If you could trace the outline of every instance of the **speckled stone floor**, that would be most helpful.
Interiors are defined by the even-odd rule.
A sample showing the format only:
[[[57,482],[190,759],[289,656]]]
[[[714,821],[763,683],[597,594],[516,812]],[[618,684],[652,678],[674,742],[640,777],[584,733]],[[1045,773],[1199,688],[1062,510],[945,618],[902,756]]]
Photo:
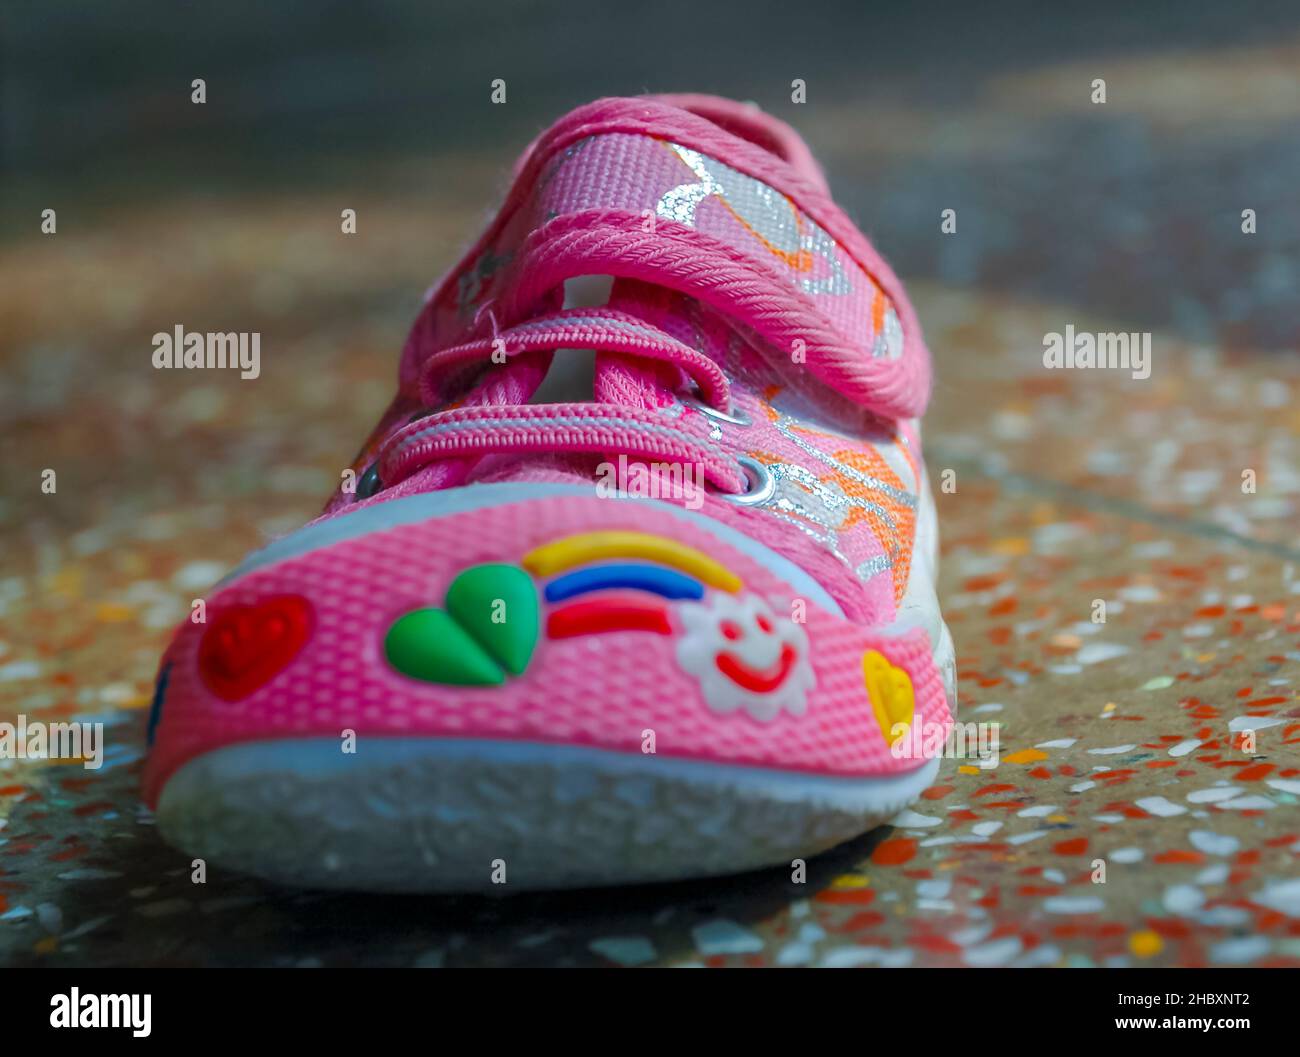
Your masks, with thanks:
[[[1048,63],[985,79],[962,99],[903,104],[904,92],[771,107],[800,126],[829,167],[835,188],[909,280],[938,368],[925,455],[940,492],[943,606],[958,646],[962,719],[1001,723],[1000,765],[991,771],[947,760],[936,785],[889,827],[814,860],[804,885],[780,870],[702,882],[586,893],[449,900],[285,892],[212,869],[204,886],[191,884],[187,860],[160,843],[136,793],[155,660],[171,625],[246,550],[311,518],[389,396],[398,351],[423,289],[475,230],[523,136],[437,154],[433,162],[386,155],[369,180],[193,195],[182,183],[102,209],[59,204],[58,235],[20,234],[0,243],[0,720],[94,719],[107,725],[110,749],[103,769],[0,759],[0,964],[57,965],[1300,965],[1300,241],[1300,25],[1290,38]],[[263,375],[256,382],[151,369],[149,335],[182,321],[192,330],[231,328],[262,331]],[[1152,375],[1043,369],[1043,338],[1065,328],[1151,332]],[[340,209],[358,210],[358,235],[339,234]],[[1108,78],[1109,102],[1089,102],[1092,77]],[[957,233],[940,232],[942,209],[957,209]],[[57,492],[41,491],[43,469],[57,470]],[[1241,231],[1244,208],[1256,210],[1257,233]]]

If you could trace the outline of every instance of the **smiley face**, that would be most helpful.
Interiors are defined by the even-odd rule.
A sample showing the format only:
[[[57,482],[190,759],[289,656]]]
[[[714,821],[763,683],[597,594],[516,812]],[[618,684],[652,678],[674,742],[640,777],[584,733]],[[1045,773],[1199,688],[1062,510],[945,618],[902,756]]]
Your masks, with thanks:
[[[683,669],[697,678],[709,708],[725,714],[743,708],[759,722],[772,722],[783,710],[797,716],[807,709],[807,694],[816,680],[809,660],[807,635],[799,625],[776,613],[757,595],[738,598],[721,593],[701,602],[685,604],[677,610],[683,630],[677,646],[677,661]]]

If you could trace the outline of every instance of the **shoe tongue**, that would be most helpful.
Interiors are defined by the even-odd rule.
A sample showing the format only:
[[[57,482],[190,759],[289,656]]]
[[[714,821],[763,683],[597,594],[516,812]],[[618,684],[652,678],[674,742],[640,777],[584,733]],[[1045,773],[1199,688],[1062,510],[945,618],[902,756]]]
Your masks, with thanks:
[[[402,379],[409,382],[430,350],[491,333],[561,304],[564,281],[583,275],[611,275],[687,294],[776,347],[833,389],[878,413],[898,418],[919,415],[928,394],[928,359],[911,311],[888,268],[807,173],[750,140],[790,141],[794,134],[780,123],[726,101],[712,101],[711,121],[671,104],[649,98],[600,101],[566,116],[532,146],[518,167],[515,184],[498,218],[461,264],[436,288],[407,345]],[[720,128],[717,108],[739,112],[737,119],[776,133],[744,139]],[[603,379],[616,386],[617,370]]]
[[[530,397],[531,404],[597,402],[648,408],[662,407],[673,402],[686,379],[676,366],[632,355],[562,347],[556,350],[540,384]],[[635,281],[604,276],[585,276],[565,282],[563,308],[574,311],[568,318],[570,326],[583,322],[592,327],[610,326],[613,333],[635,321],[644,322],[647,334],[658,330],[723,362],[717,351],[724,347],[706,339],[698,323],[693,325],[688,315],[690,306],[680,294]],[[584,320],[581,309],[611,310],[619,314],[616,324],[596,315]]]
[[[648,409],[664,408],[676,403],[686,379],[675,365],[610,351],[561,349],[556,351],[543,381],[531,398],[531,404],[594,401]],[[632,280],[591,276],[565,284],[565,308],[600,307],[617,310],[622,316],[636,318],[724,364],[727,346],[725,325],[673,291]],[[590,485],[601,459],[585,455],[532,455],[526,457],[506,456],[485,458],[469,472],[469,482],[531,481],[566,482]]]

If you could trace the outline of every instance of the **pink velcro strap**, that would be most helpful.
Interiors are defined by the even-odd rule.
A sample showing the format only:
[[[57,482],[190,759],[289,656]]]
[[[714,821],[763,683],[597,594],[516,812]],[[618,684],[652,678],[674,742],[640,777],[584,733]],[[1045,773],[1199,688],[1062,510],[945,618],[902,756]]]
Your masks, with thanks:
[[[403,376],[412,376],[432,348],[483,336],[485,313],[493,325],[508,325],[527,317],[565,279],[584,274],[612,274],[672,287],[709,303],[788,354],[792,370],[806,369],[841,393],[875,412],[895,418],[919,417],[929,396],[929,360],[915,316],[892,272],[830,198],[808,151],[786,125],[723,100],[646,98],[602,100],[568,114],[532,145],[518,169],[516,183],[500,215],[464,261],[438,287],[408,346]]]
[[[429,462],[490,453],[553,453],[558,451],[597,454],[616,454],[699,467],[705,480],[728,493],[742,492],[746,486],[745,472],[708,436],[706,424],[680,423],[663,412],[595,403],[475,406],[440,412],[408,425],[387,440],[377,471],[384,482],[398,482]]]
[[[609,308],[585,308],[564,310],[526,321],[490,337],[484,337],[436,352],[425,361],[420,382],[421,396],[427,406],[439,405],[444,398],[438,387],[438,380],[446,371],[488,359],[499,351],[507,358],[533,352],[565,349],[588,349],[619,352],[633,352],[639,357],[680,365],[698,385],[702,400],[724,411],[730,406],[730,390],[725,374],[712,359],[635,316]]]

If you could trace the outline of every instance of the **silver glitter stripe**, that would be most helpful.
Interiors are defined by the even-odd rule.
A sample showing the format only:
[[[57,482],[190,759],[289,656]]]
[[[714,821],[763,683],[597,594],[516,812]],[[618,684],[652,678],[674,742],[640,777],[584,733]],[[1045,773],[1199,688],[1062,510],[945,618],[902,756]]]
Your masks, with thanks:
[[[817,531],[801,519],[781,510],[768,508],[768,514],[790,524],[803,532],[811,539],[820,544],[827,550],[842,564],[851,570],[858,579],[864,583],[880,573],[893,568],[895,561],[893,556],[882,554],[867,560],[854,567],[838,545],[838,541],[833,532],[823,533]]]
[[[683,184],[673,188],[664,194],[656,206],[657,215],[694,228],[696,209],[701,202],[711,195],[721,190],[704,164],[702,154],[676,144],[669,144],[671,148],[701,182],[694,184]]]
[[[795,503],[781,495],[774,505],[765,508],[769,515],[780,519],[800,529],[810,538],[824,547],[838,560],[847,567],[864,583],[880,573],[894,567],[897,555],[881,554],[865,561],[854,567],[840,548],[834,526],[829,526],[811,510],[801,504]],[[826,532],[818,532],[806,519],[826,528]],[[769,467],[769,471],[775,471],[776,467]]]
[[[831,236],[795,206],[792,201],[776,189],[713,158],[677,144],[669,144],[670,148],[701,182],[676,186],[661,197],[656,208],[657,215],[694,227],[698,206],[711,195],[719,195],[756,237],[768,246],[787,255],[803,252],[822,258],[831,273],[817,281],[800,275],[795,281],[805,293],[842,295],[851,293],[853,288],[839,260],[837,245]]]
[[[816,542],[822,545],[847,567],[851,565],[846,555],[843,554],[833,533],[820,533],[800,518],[782,510],[768,508],[767,512],[770,516],[777,518],[790,524],[799,529]]]
[[[829,488],[810,471],[806,467],[785,463],[768,465],[768,471],[779,481],[789,479],[795,481],[818,498],[827,509],[836,510],[847,507],[854,507],[874,513],[886,523],[891,530],[897,527],[894,517],[887,509],[869,500],[846,494],[841,490]],[[837,526],[827,525],[829,529]]]
[[[916,496],[840,462],[797,435],[790,427],[790,420],[783,415],[779,415],[774,424],[776,429],[805,452],[837,470],[853,480],[867,487],[880,492],[909,508],[915,510],[917,505]]]
[[[865,581],[878,574],[893,568],[894,562],[892,556],[885,554],[879,554],[857,565],[855,572],[858,577]]]

